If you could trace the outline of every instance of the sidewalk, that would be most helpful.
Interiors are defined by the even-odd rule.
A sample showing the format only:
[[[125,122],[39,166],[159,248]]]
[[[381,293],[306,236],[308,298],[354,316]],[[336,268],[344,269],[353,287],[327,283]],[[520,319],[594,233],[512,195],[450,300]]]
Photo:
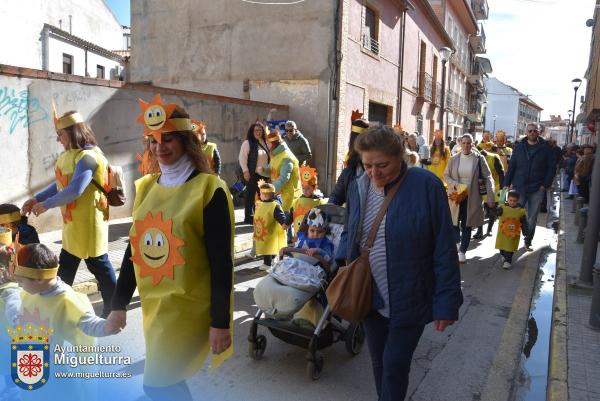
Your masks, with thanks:
[[[128,244],[129,231],[132,223],[132,218],[118,219],[110,220],[109,225],[109,237],[108,250],[109,258],[118,276],[124,252]],[[252,246],[253,226],[243,224],[244,216],[244,208],[239,208],[235,210],[235,220],[234,263],[244,258],[248,257]],[[93,275],[89,271],[83,261],[82,261],[77,272],[73,286],[74,290],[90,295],[98,292],[97,283]],[[61,240],[62,236],[62,231],[58,230],[39,234],[40,241],[47,246],[58,255],[60,252],[62,244]]]
[[[575,214],[571,212],[573,200],[566,199],[564,192],[561,201],[561,237],[559,249],[556,283],[557,291],[555,295],[554,305],[553,328],[556,334],[553,334],[550,377],[552,390],[549,394],[549,400],[565,400],[568,393],[568,401],[587,401],[600,400],[600,332],[590,328],[588,324],[590,313],[592,294],[592,290],[576,285],[580,273],[583,245],[576,243],[578,228],[574,223]]]

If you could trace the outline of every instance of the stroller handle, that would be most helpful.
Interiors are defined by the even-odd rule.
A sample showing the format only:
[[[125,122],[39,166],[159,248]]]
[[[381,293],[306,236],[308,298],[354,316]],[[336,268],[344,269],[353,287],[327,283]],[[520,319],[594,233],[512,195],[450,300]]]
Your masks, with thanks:
[[[299,248],[291,247],[284,247],[280,249],[280,254],[286,254],[294,252],[295,253],[301,253],[307,255],[307,251],[308,250]],[[330,269],[330,262],[329,262],[321,256],[316,254],[314,255],[309,255],[312,257],[318,260],[318,261],[324,269],[326,269],[328,273]]]

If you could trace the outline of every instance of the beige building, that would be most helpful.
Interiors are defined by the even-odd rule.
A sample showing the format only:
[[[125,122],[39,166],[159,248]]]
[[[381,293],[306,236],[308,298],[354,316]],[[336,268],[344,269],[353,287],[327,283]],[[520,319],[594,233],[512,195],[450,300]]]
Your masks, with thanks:
[[[132,54],[130,62],[130,77],[133,82],[150,82],[155,85],[289,105],[289,114],[309,141],[313,151],[312,165],[318,168],[320,184],[328,191],[334,183],[346,153],[352,110],[358,110],[368,119],[392,125],[399,124],[408,132],[417,131],[429,137],[438,125],[441,95],[442,67],[439,49],[445,46],[457,50],[448,67],[448,123],[456,134],[462,131],[468,111],[467,80],[471,71],[472,53],[469,49],[469,34],[476,35],[478,31],[476,20],[469,4],[463,1],[438,1],[443,7],[438,11],[426,0],[326,0],[274,5],[267,5],[236,0],[203,1],[181,0],[175,4],[132,0]],[[456,40],[445,30],[444,25],[456,30]]]
[[[595,131],[586,137],[580,138],[588,143],[597,143],[598,139],[597,133],[600,128],[600,0],[596,0],[596,5],[593,20],[593,28],[590,50],[589,62],[585,77],[587,81],[585,105],[584,108],[584,120],[586,127],[590,122],[589,126]]]

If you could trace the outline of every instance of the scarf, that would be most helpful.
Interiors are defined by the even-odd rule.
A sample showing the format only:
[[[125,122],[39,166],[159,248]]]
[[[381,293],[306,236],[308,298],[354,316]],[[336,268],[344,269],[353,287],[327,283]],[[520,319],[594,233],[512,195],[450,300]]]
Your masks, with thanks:
[[[180,185],[186,182],[189,177],[195,169],[195,167],[187,154],[184,154],[180,159],[171,165],[166,165],[159,163],[161,173],[158,182],[161,186],[172,187]]]

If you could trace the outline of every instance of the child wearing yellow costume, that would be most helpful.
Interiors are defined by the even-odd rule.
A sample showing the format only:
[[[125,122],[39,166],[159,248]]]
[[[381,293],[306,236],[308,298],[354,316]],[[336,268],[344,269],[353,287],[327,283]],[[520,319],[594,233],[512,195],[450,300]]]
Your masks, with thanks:
[[[256,246],[256,255],[263,255],[263,263],[260,267],[261,271],[270,269],[275,255],[279,254],[279,250],[287,245],[286,232],[290,223],[290,218],[283,210],[281,205],[275,194],[275,188],[272,184],[259,180],[260,201],[256,206],[254,218],[254,239]]]
[[[54,356],[62,354],[59,347],[63,347],[66,342],[74,346],[91,346],[95,344],[95,338],[117,333],[120,329],[111,327],[106,320],[95,315],[92,305],[86,295],[75,291],[58,277],[58,260],[51,250],[41,244],[31,244],[21,247],[17,246],[15,261],[11,271],[14,279],[23,290],[20,298],[12,298],[6,303],[13,310],[18,310],[18,316],[10,316],[11,326],[8,331],[13,340],[21,335],[37,331],[39,335],[44,335],[48,340],[47,344],[51,357],[49,363],[52,370],[74,370],[78,372],[88,371],[94,367],[84,364],[80,366],[61,365]],[[82,399],[91,400],[95,399],[95,386],[93,382],[84,380],[64,381],[53,378],[33,392],[27,392],[22,395],[22,400],[35,399],[56,399],[68,390],[70,399]],[[83,359],[90,354],[78,352],[74,355]],[[18,376],[13,375],[13,379],[18,383]],[[20,304],[17,308],[15,304]]]
[[[28,220],[26,216],[21,215],[21,211],[16,205],[10,204],[2,204],[0,207],[0,226],[12,230],[12,241],[14,241],[17,234],[19,234],[20,243],[22,244],[39,243],[38,233],[34,227],[28,224]]]
[[[500,250],[500,254],[504,257],[503,269],[510,269],[514,252],[518,249],[520,238],[520,234],[527,235],[528,230],[527,221],[527,217],[525,209],[519,206],[518,201],[520,196],[518,192],[512,190],[508,192],[506,204],[499,206],[495,212],[499,219],[499,223],[495,247]]]
[[[316,206],[324,204],[327,202],[320,193],[316,193],[317,187],[317,170],[308,166],[304,166],[299,168],[300,174],[300,178],[302,186],[302,195],[294,201],[292,209],[293,221],[293,228],[295,236],[296,237],[303,219],[310,210]]]

